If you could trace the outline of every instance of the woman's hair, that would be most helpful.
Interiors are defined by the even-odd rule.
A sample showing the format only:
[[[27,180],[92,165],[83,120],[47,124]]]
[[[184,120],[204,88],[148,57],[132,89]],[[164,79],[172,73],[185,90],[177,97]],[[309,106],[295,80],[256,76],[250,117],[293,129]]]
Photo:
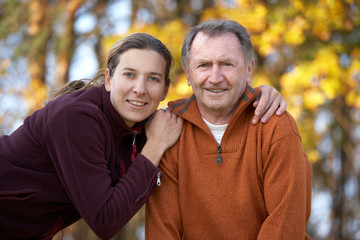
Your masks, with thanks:
[[[185,38],[183,44],[181,53],[181,57],[182,63],[185,69],[188,69],[188,65],[191,52],[190,52],[193,41],[198,33],[201,32],[205,34],[210,37],[216,37],[226,33],[234,33],[238,39],[240,43],[242,51],[244,55],[246,64],[247,66],[253,60],[255,55],[251,41],[246,29],[243,26],[236,22],[231,20],[209,20],[198,25],[192,28]]]
[[[134,49],[152,50],[156,52],[161,55],[164,59],[166,63],[165,76],[165,84],[167,88],[170,83],[170,69],[172,68],[174,60],[170,52],[167,48],[161,41],[154,37],[148,34],[144,33],[135,33],[126,36],[115,43],[111,48],[108,54],[107,61],[105,69],[109,69],[109,76],[112,77],[118,64],[120,60],[120,55],[127,51],[127,50]],[[50,101],[62,95],[94,87],[99,87],[105,83],[105,70],[99,70],[94,78],[87,82],[83,80],[77,80],[69,82],[63,86],[59,89],[49,94],[45,104]]]

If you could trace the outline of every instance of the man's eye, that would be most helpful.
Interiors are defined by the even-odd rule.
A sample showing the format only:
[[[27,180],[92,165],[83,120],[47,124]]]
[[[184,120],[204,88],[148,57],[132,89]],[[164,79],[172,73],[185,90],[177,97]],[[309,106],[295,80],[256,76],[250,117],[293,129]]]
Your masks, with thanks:
[[[231,63],[225,62],[221,64],[224,66],[233,66]]]
[[[208,66],[208,64],[204,63],[202,64],[201,64],[197,67],[199,68],[203,68]]]

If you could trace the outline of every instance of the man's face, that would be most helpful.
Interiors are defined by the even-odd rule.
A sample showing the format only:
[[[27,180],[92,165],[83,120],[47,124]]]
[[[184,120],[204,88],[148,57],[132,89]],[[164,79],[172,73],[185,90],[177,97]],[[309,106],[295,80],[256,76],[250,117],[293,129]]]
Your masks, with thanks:
[[[214,37],[210,37],[199,31],[192,44],[188,66],[190,68],[184,70],[187,77],[189,86],[191,85],[194,93],[197,99],[199,110],[202,116],[208,121],[214,124],[222,124],[228,122],[236,108],[245,89],[247,82],[249,82],[254,62],[246,66],[244,57],[241,50],[240,42],[234,33],[225,33],[219,36]]]

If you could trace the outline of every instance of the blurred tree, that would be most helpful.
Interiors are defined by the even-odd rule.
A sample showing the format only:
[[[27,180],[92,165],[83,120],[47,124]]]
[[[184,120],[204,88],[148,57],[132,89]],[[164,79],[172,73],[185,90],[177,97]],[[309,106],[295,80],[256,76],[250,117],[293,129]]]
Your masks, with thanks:
[[[280,89],[288,103],[288,110],[296,119],[302,135],[304,147],[314,167],[313,196],[314,200],[313,211],[308,229],[313,239],[341,240],[360,239],[360,233],[360,66],[360,9],[359,2],[352,0],[261,0],[257,1],[243,0],[140,0],[131,2],[131,9],[128,17],[131,24],[128,32],[144,31],[157,37],[167,45],[175,58],[175,65],[171,74],[172,84],[167,100],[188,96],[191,92],[181,68],[180,51],[185,32],[190,27],[208,18],[224,18],[236,20],[245,26],[251,34],[253,43],[257,53],[256,70],[253,77],[253,85],[270,84]],[[31,109],[35,109],[43,100],[47,91],[46,85],[60,85],[68,80],[68,74],[74,52],[81,42],[91,39],[99,63],[103,62],[104,54],[115,41],[122,36],[113,34],[114,24],[109,17],[106,9],[124,0],[99,1],[95,0],[23,0],[5,0],[0,3],[0,46],[3,50],[0,54],[0,94],[9,93],[13,96],[24,96]],[[135,239],[142,238],[143,210],[113,239]],[[76,239],[97,239],[87,227],[83,220],[64,230],[64,235],[71,235]],[[85,33],[76,31],[75,25],[78,18],[89,13],[95,20],[95,26]],[[48,63],[51,58],[55,59],[57,84],[52,80],[47,78]],[[30,90],[24,91],[12,77],[15,73],[19,75],[19,81],[29,79]],[[0,114],[0,132],[8,118]],[[317,201],[324,201],[319,204],[321,208],[315,208]],[[20,66],[27,66],[26,74]],[[14,84],[12,88],[9,78]],[[60,234],[54,239],[60,239]]]
[[[18,94],[24,97],[29,109],[27,113],[31,113],[36,109],[40,108],[47,95],[49,88],[56,88],[69,81],[69,71],[75,50],[81,44],[89,39],[93,42],[95,52],[99,60],[103,61],[104,57],[104,53],[100,42],[103,35],[112,26],[108,19],[105,12],[107,4],[110,0],[99,1],[95,0],[88,1],[82,0],[5,0],[0,3],[0,39],[2,47],[10,49],[6,53],[0,54],[0,77],[8,82],[1,88],[4,94],[16,91],[16,87],[11,87],[11,82],[14,82],[14,75],[8,75],[18,65],[24,65],[25,61],[26,68],[16,73],[23,76],[22,85],[27,86]],[[85,14],[93,16],[95,20],[94,28],[85,33],[81,33],[75,29],[76,21]],[[55,74],[48,74],[51,69]]]
[[[226,18],[236,20],[248,28],[252,36],[252,40],[257,52],[257,65],[253,85],[268,83],[280,89],[289,103],[289,110],[299,123],[305,149],[314,166],[314,201],[325,193],[330,201],[329,209],[324,210],[327,217],[312,217],[308,230],[315,239],[353,239],[360,236],[359,188],[360,170],[359,146],[360,136],[360,57],[360,13],[359,4],[353,0],[341,1],[322,0],[310,1],[289,0],[285,1],[262,1],[238,0],[236,1],[213,1],[207,6],[204,1],[189,1],[194,17],[189,17],[179,12],[177,18],[168,17],[169,9],[157,15],[157,5],[163,1],[151,1],[152,5],[147,7],[146,11],[142,10],[143,15],[142,21],[134,21],[130,31],[145,31],[157,36],[169,46],[177,59],[180,51],[180,46],[173,45],[172,39],[183,39],[183,32],[190,26],[209,18]],[[179,59],[172,76],[175,83],[169,94],[169,99],[181,97],[191,92],[186,86],[186,80],[181,71]],[[203,7],[198,9],[194,9],[194,5]],[[325,230],[319,231],[320,224]],[[188,19],[195,19],[189,23]]]

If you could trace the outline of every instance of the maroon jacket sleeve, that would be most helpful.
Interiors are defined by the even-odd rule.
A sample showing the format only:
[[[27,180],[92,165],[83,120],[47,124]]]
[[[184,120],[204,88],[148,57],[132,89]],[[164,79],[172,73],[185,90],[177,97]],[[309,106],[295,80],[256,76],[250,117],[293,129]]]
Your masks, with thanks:
[[[115,185],[111,187],[111,179],[109,175],[108,162],[105,155],[106,148],[112,136],[107,130],[108,127],[102,115],[91,110],[68,109],[65,111],[59,112],[50,122],[47,127],[45,141],[56,170],[63,185],[69,197],[79,213],[95,233],[102,239],[108,239],[114,236],[133,216],[141,207],[145,202],[155,187],[156,177],[160,169],[156,167],[146,158],[140,153],[136,158],[124,177]]]

